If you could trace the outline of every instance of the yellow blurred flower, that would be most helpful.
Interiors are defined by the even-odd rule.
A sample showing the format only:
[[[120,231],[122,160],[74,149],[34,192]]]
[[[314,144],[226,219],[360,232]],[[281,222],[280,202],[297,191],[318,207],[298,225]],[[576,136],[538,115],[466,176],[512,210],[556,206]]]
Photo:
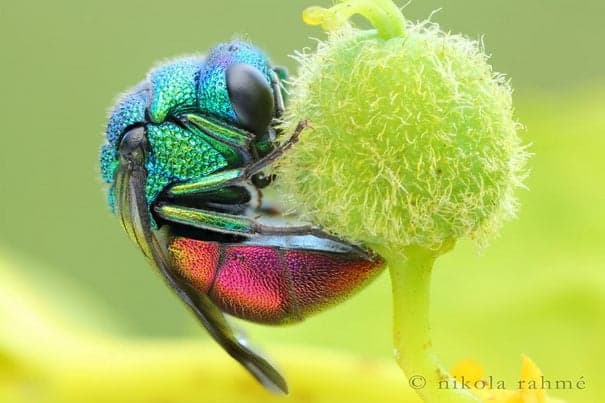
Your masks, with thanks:
[[[183,339],[155,340],[119,337],[82,326],[82,315],[69,311],[69,306],[82,310],[81,303],[75,297],[64,310],[57,309],[58,300],[70,297],[59,281],[53,286],[45,285],[44,289],[38,289],[24,279],[23,270],[5,259],[0,251],[0,403],[147,403],[151,402],[174,403],[204,402],[221,403],[258,403],[284,402],[283,398],[268,393],[234,361],[214,344]],[[289,347],[276,349],[276,355],[282,358],[284,372],[291,381],[290,403],[387,402],[413,403],[421,401],[402,379],[396,367],[387,362],[368,360],[327,351]],[[94,310],[83,315],[94,321],[96,315]]]
[[[528,357],[522,354],[522,360],[521,373],[518,381],[515,386],[518,386],[518,390],[503,389],[504,382],[485,379],[483,371],[480,365],[473,361],[468,360],[459,362],[451,371],[452,375],[456,379],[458,387],[461,388],[466,385],[471,387],[470,391],[481,399],[484,403],[561,403],[564,401],[547,396],[544,388],[542,388],[543,375],[541,371],[533,361]]]

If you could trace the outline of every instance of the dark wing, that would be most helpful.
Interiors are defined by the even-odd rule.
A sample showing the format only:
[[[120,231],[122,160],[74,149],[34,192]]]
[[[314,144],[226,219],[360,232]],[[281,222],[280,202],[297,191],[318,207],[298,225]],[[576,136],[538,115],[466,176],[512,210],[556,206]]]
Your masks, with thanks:
[[[200,293],[189,286],[171,267],[166,257],[166,252],[152,227],[145,197],[145,186],[147,174],[145,168],[145,160],[148,149],[144,128],[136,128],[126,134],[120,145],[120,161],[115,180],[115,188],[117,211],[124,228],[134,242],[138,245],[145,255],[158,269],[168,284],[191,309],[214,339],[234,358],[242,365],[262,384],[269,390],[279,393],[288,393],[288,388],[285,380],[281,375],[268,361],[247,347],[243,338],[237,336],[227,322],[223,314],[205,294]]]

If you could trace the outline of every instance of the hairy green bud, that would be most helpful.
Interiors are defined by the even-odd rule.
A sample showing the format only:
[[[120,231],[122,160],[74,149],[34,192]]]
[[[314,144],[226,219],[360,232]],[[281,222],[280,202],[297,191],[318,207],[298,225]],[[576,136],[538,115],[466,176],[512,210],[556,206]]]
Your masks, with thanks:
[[[314,7],[306,11],[305,20],[330,30],[327,41],[319,42],[316,52],[297,54],[301,69],[291,88],[284,126],[289,133],[300,120],[309,120],[311,127],[302,134],[300,142],[281,159],[277,169],[281,191],[290,198],[289,203],[307,219],[344,238],[365,243],[381,252],[385,247],[393,252],[411,244],[437,249],[449,240],[472,238],[482,243],[497,231],[504,220],[513,216],[516,209],[515,188],[522,185],[527,154],[517,134],[518,125],[513,116],[510,85],[503,75],[494,73],[480,43],[461,36],[444,33],[436,23],[408,24],[390,1],[351,0],[338,5],[329,10]],[[352,13],[364,14],[376,27],[376,31],[360,31],[345,22]]]

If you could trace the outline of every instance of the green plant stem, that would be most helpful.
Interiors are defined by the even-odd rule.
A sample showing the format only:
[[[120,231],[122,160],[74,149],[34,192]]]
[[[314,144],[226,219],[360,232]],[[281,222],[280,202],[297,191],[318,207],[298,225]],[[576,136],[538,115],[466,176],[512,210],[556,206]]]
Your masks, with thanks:
[[[432,348],[429,323],[430,283],[432,270],[436,257],[443,251],[434,251],[418,246],[412,246],[405,249],[405,258],[395,253],[384,256],[387,260],[390,272],[392,286],[394,309],[394,344],[396,359],[398,364],[406,375],[410,384],[426,402],[451,403],[476,402],[481,401],[466,390],[453,387],[454,381],[439,361]]]

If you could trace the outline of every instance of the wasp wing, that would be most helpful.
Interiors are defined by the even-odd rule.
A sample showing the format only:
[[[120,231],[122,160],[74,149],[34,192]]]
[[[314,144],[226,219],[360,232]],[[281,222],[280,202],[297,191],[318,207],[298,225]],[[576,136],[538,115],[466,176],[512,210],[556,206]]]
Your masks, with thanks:
[[[147,174],[145,169],[146,141],[144,134],[144,129],[140,128],[127,133],[126,137],[132,132],[131,139],[124,139],[120,148],[120,161],[115,180],[116,207],[123,226],[130,237],[139,247],[145,255],[158,269],[168,284],[190,308],[213,338],[234,358],[252,374],[260,383],[273,392],[288,393],[286,381],[276,369],[264,358],[247,347],[245,339],[237,335],[229,325],[223,314],[206,295],[193,289],[173,270],[166,257],[166,252],[158,238],[157,232],[153,230],[145,196],[145,187]],[[132,133],[138,129],[142,132]]]

